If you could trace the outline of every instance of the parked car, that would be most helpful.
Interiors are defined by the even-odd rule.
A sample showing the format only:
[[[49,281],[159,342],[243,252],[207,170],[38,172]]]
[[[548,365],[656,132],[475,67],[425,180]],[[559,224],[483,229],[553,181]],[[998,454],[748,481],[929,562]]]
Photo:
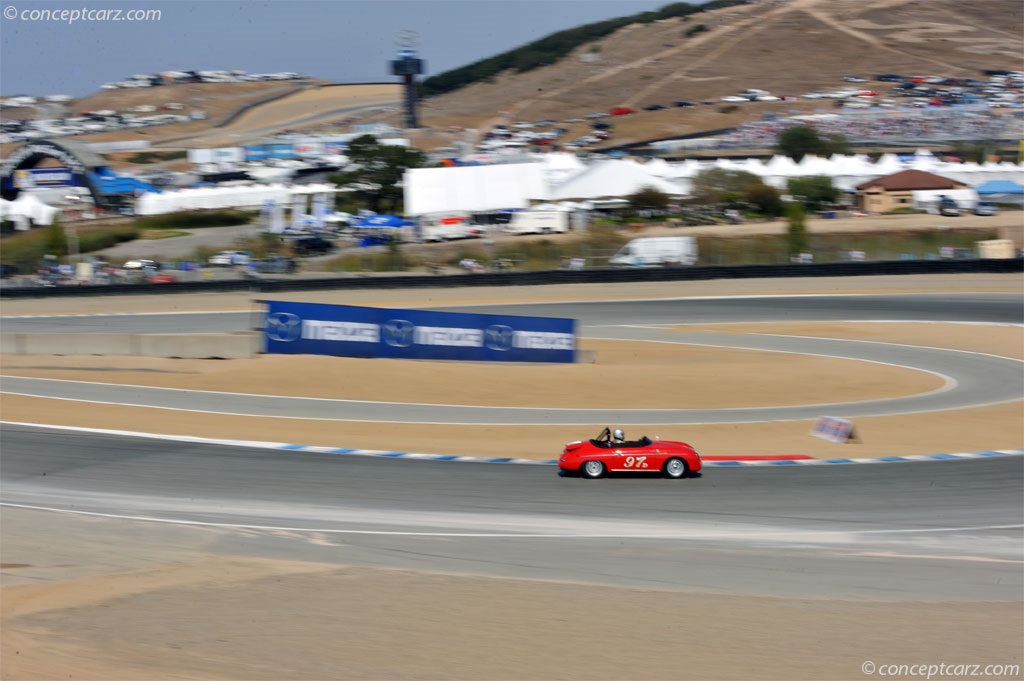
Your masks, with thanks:
[[[122,267],[126,270],[152,270],[156,271],[161,269],[161,265],[157,261],[146,259],[133,259],[124,263]]]
[[[210,266],[220,266],[229,267],[239,265],[244,265],[248,264],[251,258],[251,253],[247,251],[223,251],[207,259]]]
[[[974,214],[980,216],[993,216],[998,214],[999,210],[998,206],[988,201],[979,201],[974,208]]]
[[[663,104],[652,104],[644,107],[644,111],[655,111],[662,110],[666,108]]]
[[[18,274],[19,270],[16,266],[8,264],[0,264],[0,278],[8,278]]]
[[[295,240],[292,245],[293,250],[297,256],[309,256],[320,255],[335,251],[335,245],[331,241],[321,237],[313,237],[305,237]]]
[[[673,106],[678,107],[692,107],[696,105],[693,102],[685,100],[678,100],[673,102]]]
[[[959,205],[953,198],[946,196],[941,196],[938,206],[939,214],[943,216],[959,216],[961,212]]]

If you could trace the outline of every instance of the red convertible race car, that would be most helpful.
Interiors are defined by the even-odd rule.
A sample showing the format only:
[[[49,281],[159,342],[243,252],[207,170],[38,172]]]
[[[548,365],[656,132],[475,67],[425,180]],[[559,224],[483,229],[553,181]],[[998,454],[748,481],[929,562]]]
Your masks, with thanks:
[[[577,441],[566,444],[558,463],[560,471],[567,473],[577,473],[587,478],[599,478],[610,472],[659,472],[669,478],[677,479],[699,472],[702,466],[700,456],[689,444],[667,440],[651,439],[645,436],[635,441],[626,441],[622,429],[610,430],[606,427],[596,438],[584,441]]]

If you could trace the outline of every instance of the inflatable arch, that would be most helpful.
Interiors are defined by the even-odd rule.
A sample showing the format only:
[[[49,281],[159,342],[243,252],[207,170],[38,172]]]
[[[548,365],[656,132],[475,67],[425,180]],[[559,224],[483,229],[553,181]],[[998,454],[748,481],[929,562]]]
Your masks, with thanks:
[[[20,191],[14,180],[17,171],[35,168],[43,160],[49,158],[55,159],[71,171],[74,184],[89,189],[96,206],[104,208],[110,207],[111,197],[103,192],[95,178],[104,172],[107,164],[102,157],[80,142],[66,141],[57,142],[47,139],[39,139],[30,141],[13,151],[0,167],[0,193],[5,200],[14,200]]]

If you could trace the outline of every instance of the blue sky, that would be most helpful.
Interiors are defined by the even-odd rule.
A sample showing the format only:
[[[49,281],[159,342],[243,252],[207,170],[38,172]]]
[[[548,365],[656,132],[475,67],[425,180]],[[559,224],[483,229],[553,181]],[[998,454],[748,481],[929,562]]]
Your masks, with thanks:
[[[90,94],[105,82],[121,80],[138,73],[199,69],[241,69],[250,73],[292,71],[339,82],[391,81],[386,62],[395,56],[397,35],[404,30],[418,33],[418,53],[427,63],[427,77],[522,45],[559,30],[663,7],[671,0],[346,0],[240,2],[229,0],[151,2],[142,0],[124,2],[0,0],[0,95]],[[123,20],[129,10],[159,10],[159,19],[132,21]],[[121,21],[103,20],[120,12]],[[90,10],[88,17],[72,13]]]

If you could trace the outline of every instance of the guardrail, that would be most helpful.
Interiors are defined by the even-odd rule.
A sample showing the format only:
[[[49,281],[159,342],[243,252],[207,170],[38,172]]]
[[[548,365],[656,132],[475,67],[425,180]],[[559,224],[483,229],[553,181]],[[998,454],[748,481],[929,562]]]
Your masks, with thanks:
[[[461,287],[528,286],[560,284],[650,282],[798,277],[838,277],[892,275],[982,273],[1024,273],[1024,258],[982,259],[935,261],[890,261],[884,262],[763,265],[700,267],[602,268],[576,271],[558,270],[523,272],[492,272],[445,275],[373,275],[310,279],[292,278],[149,284],[85,285],[77,286],[0,288],[0,299],[127,295],[141,295],[247,291],[254,293],[348,289],[450,288]]]
[[[159,357],[163,358],[222,359],[248,358],[260,353],[262,345],[262,334],[249,333],[235,333],[129,334],[87,333],[0,333],[0,353],[30,355],[82,355]]]

